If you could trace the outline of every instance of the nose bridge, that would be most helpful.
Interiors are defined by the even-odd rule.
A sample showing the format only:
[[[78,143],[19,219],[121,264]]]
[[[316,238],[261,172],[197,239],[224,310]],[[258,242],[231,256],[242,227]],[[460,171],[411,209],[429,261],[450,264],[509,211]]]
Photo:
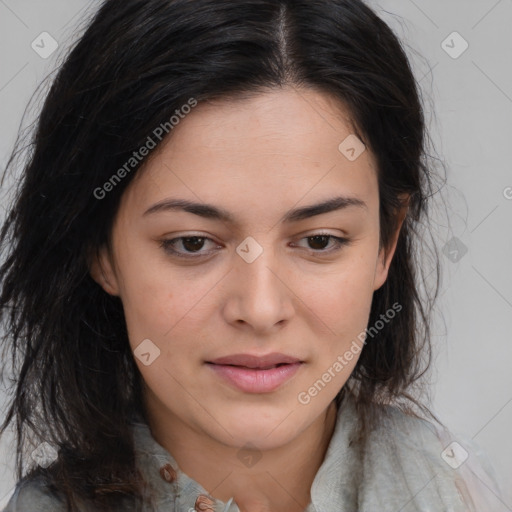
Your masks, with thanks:
[[[259,243],[255,238],[248,237],[236,248],[237,256],[234,261],[234,271],[231,277],[234,281],[232,298],[237,305],[235,310],[236,320],[241,320],[258,328],[268,328],[288,317],[291,311],[290,298],[288,294],[288,289],[283,282],[285,276],[280,276],[278,255],[269,243],[264,245]]]
[[[249,237],[238,246],[237,251],[239,259],[236,264],[236,275],[242,285],[250,295],[263,295],[263,298],[269,294],[274,297],[278,295],[277,285],[279,281],[274,273],[270,269],[277,268],[276,255],[270,243],[268,243],[264,246],[257,241],[253,237]]]

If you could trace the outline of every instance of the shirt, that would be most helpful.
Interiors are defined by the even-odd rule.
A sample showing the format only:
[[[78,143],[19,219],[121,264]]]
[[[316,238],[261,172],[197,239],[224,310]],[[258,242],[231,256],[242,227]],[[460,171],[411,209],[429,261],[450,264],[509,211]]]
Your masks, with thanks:
[[[395,406],[384,406],[390,413],[382,417],[376,429],[371,432],[364,450],[350,440],[357,430],[357,417],[354,399],[347,394],[338,409],[335,427],[323,461],[316,474],[310,490],[311,500],[304,512],[499,512],[509,510],[503,503],[495,475],[485,454],[472,441],[456,439],[445,429],[429,421],[408,415]],[[241,512],[234,498],[224,502],[213,497],[196,481],[181,471],[175,459],[153,438],[149,426],[139,418],[132,422],[137,465],[146,482],[150,484],[154,507],[145,506],[144,512],[187,512],[200,511],[223,512]],[[65,512],[65,507],[58,499],[45,492],[44,483],[40,477],[20,480],[4,512]],[[84,512],[93,510],[84,504]]]

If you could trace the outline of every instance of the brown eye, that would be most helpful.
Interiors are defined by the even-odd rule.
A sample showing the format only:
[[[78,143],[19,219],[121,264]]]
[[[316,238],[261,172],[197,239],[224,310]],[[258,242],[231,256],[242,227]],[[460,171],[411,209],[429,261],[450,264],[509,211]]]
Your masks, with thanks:
[[[310,247],[315,250],[324,250],[329,243],[330,239],[330,237],[326,235],[315,235],[317,236],[308,237]]]
[[[194,252],[201,249],[204,245],[204,242],[205,238],[199,237],[188,237],[180,239],[182,240],[182,245],[187,251]]]
[[[349,244],[349,239],[335,236],[325,233],[321,233],[303,238],[302,240],[307,240],[307,247],[304,248],[313,254],[329,254],[337,251]]]
[[[207,241],[214,242],[210,238],[198,236],[191,236],[187,237],[179,237],[167,240],[162,240],[160,244],[161,246],[166,252],[179,257],[188,258],[196,258],[207,255],[209,253],[205,251],[201,251]]]

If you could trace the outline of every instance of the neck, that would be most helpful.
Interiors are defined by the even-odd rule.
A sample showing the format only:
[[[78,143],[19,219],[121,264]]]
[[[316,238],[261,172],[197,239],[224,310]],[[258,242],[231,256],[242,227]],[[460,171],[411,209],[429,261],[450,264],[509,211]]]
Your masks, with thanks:
[[[151,432],[156,441],[174,457],[181,471],[204,487],[212,497],[227,502],[232,496],[242,512],[303,512],[311,500],[310,489],[316,474],[323,461],[336,424],[337,409],[335,404],[331,403],[314,422],[286,445],[262,452],[243,449],[222,444],[185,424],[174,416],[162,415],[162,409],[146,399],[146,404]],[[242,456],[245,462],[241,464]]]

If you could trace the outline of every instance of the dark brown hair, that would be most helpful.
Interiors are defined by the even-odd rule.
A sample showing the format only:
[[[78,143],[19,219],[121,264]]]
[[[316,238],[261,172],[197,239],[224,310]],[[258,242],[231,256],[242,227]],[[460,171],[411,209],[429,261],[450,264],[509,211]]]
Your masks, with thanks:
[[[141,390],[142,381],[129,346],[121,299],[106,294],[89,274],[87,255],[108,242],[121,196],[144,161],[100,200],[94,194],[146,141],[149,135],[192,97],[199,102],[219,98],[228,99],[288,85],[317,89],[333,96],[349,109],[357,135],[378,160],[381,247],[388,248],[404,193],[411,199],[386,283],[374,293],[369,322],[370,327],[398,301],[402,310],[367,343],[354,371],[344,389],[355,396],[361,420],[361,443],[376,421],[373,404],[408,401],[411,389],[430,364],[430,315],[438,291],[439,261],[434,246],[427,255],[428,206],[436,188],[433,166],[428,162],[426,129],[419,88],[401,43],[387,24],[360,0],[105,0],[58,70],[37,122],[14,201],[0,234],[2,254],[0,307],[4,333],[4,373],[10,360],[15,383],[2,430],[16,423],[18,479],[24,476],[22,439],[29,434],[38,441],[48,441],[59,448],[59,460],[50,468],[56,487],[65,493],[72,508],[75,495],[93,501],[99,510],[118,509],[121,497],[139,496],[140,481],[134,469],[134,457],[129,420],[136,414],[144,415]],[[427,287],[422,270],[432,272],[434,287]],[[432,265],[424,270],[425,256],[431,256]],[[16,160],[13,152],[6,169]]]

